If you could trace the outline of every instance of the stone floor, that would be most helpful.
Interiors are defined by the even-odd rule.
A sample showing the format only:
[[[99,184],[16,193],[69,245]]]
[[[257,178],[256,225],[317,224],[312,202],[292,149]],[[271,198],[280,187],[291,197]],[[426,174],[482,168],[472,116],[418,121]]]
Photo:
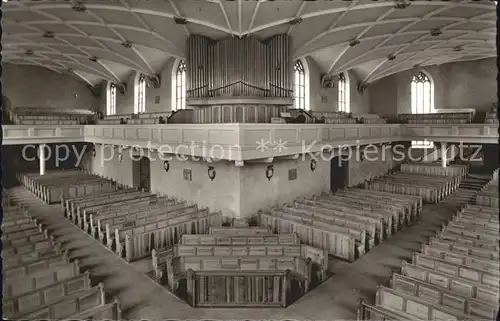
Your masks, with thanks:
[[[456,207],[445,204],[424,205],[421,220],[401,231],[353,263],[349,263],[331,258],[329,264],[333,276],[324,283],[286,309],[206,309],[192,308],[146,276],[144,272],[147,263],[128,264],[64,218],[60,205],[46,205],[24,188],[18,187],[10,191],[13,198],[25,204],[33,214],[40,219],[62,245],[71,250],[71,256],[80,260],[82,268],[90,269],[92,277],[98,282],[103,282],[108,295],[117,297],[120,301],[125,319],[136,319],[156,320],[164,318],[173,319],[289,319],[312,320],[355,319],[359,299],[364,298],[369,302],[373,302],[377,285],[387,283],[393,271],[399,271],[402,260],[411,260],[412,251],[419,250],[422,242],[427,242],[429,236],[433,236],[442,224],[447,222],[454,213]]]

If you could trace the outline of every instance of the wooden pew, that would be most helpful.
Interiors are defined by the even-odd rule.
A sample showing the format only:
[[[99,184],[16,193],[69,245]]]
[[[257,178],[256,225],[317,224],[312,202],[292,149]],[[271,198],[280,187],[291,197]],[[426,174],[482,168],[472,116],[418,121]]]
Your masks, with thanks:
[[[184,203],[175,203],[175,200],[136,209],[131,209],[123,211],[110,212],[91,214],[89,218],[90,222],[90,230],[92,235],[104,243],[108,242],[105,240],[106,236],[104,227],[109,226],[110,229],[117,224],[125,224],[134,225],[135,220],[160,214],[184,209],[189,207],[191,207]]]
[[[470,244],[460,243],[453,240],[439,239],[440,238],[431,237],[428,244],[434,247],[452,251],[452,252],[463,253],[468,255],[472,255],[483,258],[491,260],[498,260],[499,256],[498,252],[495,252],[495,249],[478,247]]]
[[[391,201],[385,200],[378,198],[374,199],[371,197],[361,197],[347,192],[339,191],[336,193],[319,197],[318,200],[335,201],[343,202],[350,205],[359,206],[364,206],[369,207],[372,211],[376,210],[380,210],[390,212],[394,212],[398,213],[398,216],[403,218],[404,223],[401,225],[406,225],[410,222],[411,218],[411,208],[406,207],[399,204],[395,204]]]
[[[469,220],[462,217],[458,217],[453,220],[449,222],[447,226],[448,228],[459,229],[465,230],[469,232],[476,232],[480,234],[484,233],[487,237],[494,236],[498,237],[499,232],[500,230],[500,226],[498,222],[485,221],[476,219],[477,220]]]
[[[67,250],[61,254],[56,255],[32,262],[11,266],[5,267],[4,265],[3,276],[7,278],[16,277],[28,276],[31,274],[41,270],[65,265],[69,264],[69,254]]]
[[[431,203],[437,203],[457,189],[460,182],[460,177],[449,177],[445,176],[441,177],[435,176],[428,176],[417,174],[398,173],[391,175],[387,175],[368,182],[366,187],[369,189],[399,194],[408,194],[422,197],[422,200]]]
[[[342,213],[338,214],[332,210],[315,206],[294,202],[293,207],[289,210],[297,209],[301,211],[307,211],[311,213],[313,217],[316,216],[340,226],[364,229],[370,239],[373,239],[373,244],[379,244],[386,236],[384,233],[384,223],[383,219],[377,219],[370,217],[359,216]]]
[[[130,195],[124,196],[126,195],[111,198],[107,200],[101,200],[93,202],[89,205],[83,206],[77,206],[75,221],[76,225],[83,229],[85,223],[89,218],[89,213],[108,208],[111,208],[118,205],[133,204],[138,201],[147,200],[155,201],[156,195],[151,195],[147,193],[142,192],[138,192]]]
[[[244,235],[239,234],[234,229],[226,228],[223,233],[210,234],[206,235],[193,235],[185,234],[180,237],[179,245],[218,245],[222,246],[243,245],[247,246],[258,245],[280,246],[287,245],[300,245],[300,240],[296,234],[271,234],[267,231],[268,234],[261,234],[261,229],[251,229],[256,234]],[[162,251],[157,251],[153,249],[152,254],[152,262],[153,268],[157,282],[161,283],[163,278],[166,274],[164,273],[168,259],[172,259],[174,255],[173,249],[172,247]],[[302,255],[307,257],[315,255],[303,248],[307,255]],[[230,234],[230,230],[233,230],[233,234]],[[210,229],[214,229],[212,226]]]
[[[393,273],[390,284],[391,288],[400,292],[404,292],[409,294],[432,302],[436,304],[443,305],[453,309],[457,309],[467,315],[493,320],[496,315],[496,311],[498,307],[490,302],[485,302],[474,298],[463,293],[459,293],[440,286],[424,282],[418,279],[408,277],[395,273]]]
[[[498,303],[499,295],[499,287],[480,283],[467,279],[446,273],[437,271],[420,266],[417,266],[403,261],[402,265],[401,274],[408,277],[414,278],[449,289],[455,292],[465,294],[479,300],[486,302]]]
[[[413,255],[412,264],[445,273],[450,274],[479,283],[494,286],[499,286],[500,282],[500,271],[496,270],[492,270],[486,271],[463,265],[457,264],[444,260],[416,252],[414,252]]]
[[[280,234],[281,233],[296,233],[301,241],[306,244],[319,248],[328,250],[328,253],[337,257],[345,259],[352,262],[360,255],[364,254],[364,245],[358,245],[354,237],[350,235],[331,231],[320,227],[313,226],[303,221],[280,217],[270,213],[261,213],[260,216],[261,224]]]
[[[436,176],[465,176],[468,172],[468,165],[449,165],[443,168],[441,164],[429,163],[410,163],[406,164],[401,164],[400,171],[404,173],[416,173],[425,175]]]
[[[299,214],[292,213],[281,210],[275,209],[271,211],[274,215],[279,216],[285,218],[303,222],[314,227],[319,227],[325,230],[331,231],[337,233],[346,234],[354,237],[356,241],[357,247],[359,249],[361,249],[360,255],[364,254],[370,245],[370,241],[367,236],[365,231],[363,230],[348,228],[343,227],[332,224],[330,222],[318,219],[314,219],[310,217],[305,217]]]
[[[118,298],[114,298],[114,300],[107,304],[100,305],[90,309],[81,312],[81,313],[73,315],[68,319],[63,321],[84,320],[115,320],[119,321],[122,320],[122,312]]]
[[[499,236],[491,236],[481,232],[463,230],[461,229],[455,229],[451,227],[447,226],[436,234],[439,238],[455,241],[459,243],[466,244],[486,248],[493,250],[500,250],[499,243]]]
[[[97,218],[102,217],[112,217],[113,213],[116,217],[123,216],[122,213],[137,213],[137,211],[148,212],[158,208],[165,207],[169,204],[173,204],[176,202],[163,197],[158,198],[154,197],[146,197],[142,198],[137,198],[119,203],[114,203],[114,206],[107,206],[94,211],[83,210],[83,221],[80,227],[86,232],[93,235],[96,231],[94,230],[97,225]]]
[[[486,270],[486,271],[493,270],[497,271],[500,270],[500,264],[498,260],[486,259],[482,257],[461,252],[456,252],[451,250],[447,250],[437,247],[433,247],[432,245],[422,244],[421,252],[426,255],[434,257],[443,259],[446,261],[451,262],[462,265],[469,266],[479,269]]]
[[[352,234],[361,240],[365,245],[365,251],[368,251],[375,246],[376,238],[376,225],[368,225],[361,223],[354,223],[346,220],[335,218],[327,214],[323,214],[317,211],[311,211],[294,207],[289,207],[285,206],[282,210],[293,215],[298,215],[302,218],[306,218],[312,220],[313,224],[320,226],[324,224],[326,228],[333,227],[339,227],[347,230],[349,234]]]
[[[405,216],[403,213],[399,213],[395,211],[390,211],[383,209],[371,207],[370,205],[359,203],[361,202],[348,201],[340,199],[322,197],[312,201],[304,200],[304,203],[309,204],[316,204],[319,206],[325,207],[329,209],[336,209],[346,213],[353,213],[362,216],[368,215],[372,217],[382,215],[384,221],[392,223],[387,227],[391,230],[386,232],[391,235],[404,226],[405,222]],[[354,212],[352,211],[357,210]]]
[[[31,274],[27,277],[8,278],[4,280],[3,287],[3,294],[4,298],[21,295],[22,294],[39,289],[51,284],[70,278],[74,277],[80,274],[78,265],[79,263],[77,259],[71,263],[64,265],[50,268]]]
[[[105,223],[105,234],[101,229],[102,237],[103,237],[102,241],[110,249],[116,235],[114,231],[137,227],[142,225],[160,221],[164,221],[177,218],[183,216],[199,213],[197,205],[188,206],[187,204],[182,204],[179,206],[174,206],[169,208],[161,209],[157,211],[141,213],[140,217],[134,216],[129,220],[123,220],[111,223]],[[186,233],[191,231],[185,230]],[[101,226],[102,228],[102,221]]]
[[[56,248],[60,246],[57,242],[54,241],[53,237],[49,237],[49,239],[43,239],[39,241],[32,243],[24,243],[17,246],[6,246],[3,248],[2,255],[7,258],[9,258],[15,255],[23,254],[36,251],[43,250],[47,250],[51,248]]]
[[[370,191],[365,189],[359,188],[348,188],[344,191],[358,195],[379,197],[383,199],[386,199],[398,201],[404,204],[408,203],[412,204],[414,214],[420,214],[422,206],[422,201],[421,197],[416,196],[408,195],[397,194],[379,191]]]
[[[343,215],[339,213],[344,213],[354,215],[358,217],[369,217],[382,220],[384,221],[384,233],[387,237],[391,235],[398,229],[399,217],[397,213],[390,213],[386,211],[375,211],[352,208],[344,204],[332,202],[322,201],[303,200],[299,202],[302,204],[324,208],[330,211],[335,211],[336,215]]]
[[[66,213],[73,212],[72,205],[74,203],[81,201],[85,201],[92,200],[103,197],[116,195],[124,193],[136,192],[137,191],[134,187],[133,189],[124,189],[113,191],[101,193],[97,195],[89,195],[76,197],[66,198],[63,197],[61,200],[61,206],[65,213],[65,216],[69,216]]]
[[[73,315],[81,313],[85,311],[94,309],[105,304],[105,294],[103,288],[103,284],[99,283],[97,286],[77,292],[59,299],[41,307],[21,314],[16,318],[23,319],[23,318],[36,320],[43,319],[60,319],[73,317]]]
[[[47,248],[43,250],[38,250],[34,252],[30,252],[22,254],[15,255],[10,257],[4,257],[2,262],[5,269],[14,266],[20,265],[24,263],[27,263],[43,259],[52,257],[53,256],[62,254],[61,246],[58,243],[58,246],[54,248]]]
[[[376,301],[376,305],[391,310],[395,310],[396,312],[407,316],[407,320],[465,320],[471,317],[470,316],[454,308],[434,303],[430,301],[410,294],[406,292],[400,291],[382,286],[377,287]]]
[[[226,227],[218,226],[216,227],[210,226],[208,232],[208,234],[224,235],[238,235],[242,236],[253,235],[265,235],[270,233],[268,229],[267,228],[255,227],[242,228]]]
[[[300,240],[297,234],[293,233],[285,234],[272,234],[268,229],[266,234],[259,233],[260,230],[255,229],[257,233],[248,235],[242,235],[235,232],[233,234],[229,234],[229,232],[223,233],[217,233],[205,235],[188,235],[186,234],[181,236],[179,244],[192,245],[259,245],[293,245],[300,244]],[[213,231],[213,228],[209,229]]]
[[[128,262],[145,257],[150,256],[152,249],[161,249],[173,245],[172,241],[176,242],[175,235],[178,237],[183,234],[187,234],[192,223],[207,227],[213,223],[221,222],[222,216],[220,212],[216,213],[209,213],[208,209],[204,209],[190,214],[168,219],[164,219],[161,215],[157,216],[157,220],[133,227],[121,229],[115,229],[115,236],[116,252],[120,257],[124,257]]]
[[[370,191],[364,189],[350,188],[345,190],[337,191],[335,195],[348,195],[351,197],[356,197],[362,199],[368,200],[372,200],[378,202],[383,201],[401,206],[405,208],[409,213],[412,220],[418,219],[420,215],[422,205],[422,201],[420,197],[416,196],[396,194],[382,192]]]
[[[17,317],[17,316],[30,310],[44,306],[64,297],[68,296],[83,290],[91,288],[90,272],[86,271],[85,273],[76,276],[44,287],[24,294],[6,299],[3,300],[3,311],[7,317],[12,318]]]
[[[365,303],[364,300],[360,300],[360,303],[357,310],[357,321],[370,320],[389,320],[408,321],[408,316],[396,313],[392,310],[386,309],[382,307],[369,304]]]

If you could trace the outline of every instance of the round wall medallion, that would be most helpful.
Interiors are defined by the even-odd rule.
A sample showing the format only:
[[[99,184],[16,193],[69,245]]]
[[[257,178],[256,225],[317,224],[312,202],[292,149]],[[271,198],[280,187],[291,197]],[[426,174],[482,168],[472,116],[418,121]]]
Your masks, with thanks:
[[[312,159],[310,163],[310,167],[311,171],[315,171],[316,167],[317,167],[317,163],[316,160]]]
[[[273,165],[268,165],[270,166],[267,166],[265,174],[266,174],[266,178],[270,181],[270,180],[273,176],[274,172],[274,168]]]
[[[214,167],[213,166],[209,166],[208,169],[208,175],[212,182],[215,179],[216,175],[216,171]]]
[[[170,164],[169,161],[165,160],[163,163],[163,167],[166,173],[167,172],[168,172],[170,168]]]

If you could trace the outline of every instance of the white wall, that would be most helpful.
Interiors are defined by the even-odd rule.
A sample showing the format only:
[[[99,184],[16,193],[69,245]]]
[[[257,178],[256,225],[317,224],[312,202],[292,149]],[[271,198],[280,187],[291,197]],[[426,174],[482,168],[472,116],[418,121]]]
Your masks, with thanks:
[[[182,161],[174,158],[169,161],[170,169],[166,173],[163,167],[163,161],[159,159],[151,162],[151,191],[164,194],[197,204],[201,207],[209,207],[211,211],[222,211],[224,216],[235,217],[239,216],[239,210],[240,206],[239,201],[239,170],[233,163],[223,162],[208,163],[203,161]],[[208,166],[213,166],[216,171],[216,177],[212,182],[208,176]],[[192,174],[192,181],[184,180],[183,173],[183,169],[190,169]]]
[[[314,172],[310,170],[310,156],[304,160],[300,156],[298,160],[277,161],[273,162],[274,168],[274,174],[272,178],[268,180],[265,173],[267,166],[272,164],[245,164],[241,169],[240,193],[241,195],[241,215],[244,217],[257,213],[259,209],[264,209],[292,201],[298,197],[310,197],[313,195],[319,195],[330,190],[330,162],[317,159],[317,166]],[[288,171],[293,168],[297,168],[297,179],[292,181],[288,181]]]
[[[321,77],[322,73],[315,61],[307,56],[306,61],[309,71],[310,101],[310,109],[314,111],[338,111],[338,86],[336,83],[334,88],[321,88]],[[347,72],[349,81],[351,113],[367,113],[371,110],[369,105],[370,101],[369,91],[367,91],[362,95],[358,93],[357,87],[359,82],[356,75],[351,72]]]
[[[151,153],[152,158],[150,170],[151,178],[151,191],[197,204],[201,207],[208,207],[212,211],[222,211],[223,215],[229,217],[244,217],[256,214],[258,210],[292,201],[298,197],[309,197],[329,191],[330,185],[330,162],[318,159],[316,168],[314,172],[310,170],[310,158],[294,160],[274,161],[274,174],[270,181],[266,178],[265,171],[268,165],[263,163],[255,164],[247,163],[242,167],[235,166],[234,162],[223,161],[211,163],[190,160],[182,161],[174,157],[169,160],[170,168],[168,172],[164,171],[163,162],[156,153]],[[130,155],[130,149],[123,151],[122,161],[118,161],[118,151],[117,147],[112,158],[110,148],[101,148],[99,144],[96,149],[96,156],[93,157],[89,146],[82,162],[82,168],[102,176],[107,177],[126,185],[133,186],[134,180],[133,161]],[[288,170],[292,168],[297,168],[297,180],[288,181]],[[216,177],[212,182],[208,176],[208,166],[213,166],[216,171]],[[192,169],[192,181],[184,180],[183,169]]]
[[[95,97],[84,81],[79,79],[72,75],[64,74],[59,74],[51,70],[41,67],[26,65],[17,65],[6,63],[2,63],[2,85],[3,95],[9,99],[13,108],[20,107],[39,107],[59,109],[88,109],[95,110],[99,109],[99,98]]]
[[[370,180],[387,173],[391,169],[395,167],[399,162],[394,161],[394,155],[389,148],[384,150],[381,146],[377,146],[376,153],[374,148],[370,148],[363,158],[363,161],[360,156],[354,155],[351,158],[349,162],[349,169],[348,186],[355,186],[365,182],[365,180]]]
[[[87,148],[83,158],[81,167],[95,174],[109,178],[122,184],[132,187],[133,185],[133,173],[132,158],[128,156],[130,149],[123,151],[122,161],[119,161],[118,156],[119,154],[117,146],[113,149],[109,147],[102,148],[102,145],[96,145],[95,149],[96,153],[95,157],[92,156],[92,145],[87,145]]]
[[[161,84],[159,88],[150,87],[146,89],[146,112],[158,112],[171,110],[172,78],[172,70],[175,59],[170,58],[160,72]],[[126,92],[122,94],[117,90],[116,111],[117,114],[132,114],[134,111],[134,99],[135,81],[137,72],[133,72],[126,80],[127,88]],[[101,94],[101,102],[105,107],[106,101],[106,96]],[[155,98],[157,96],[161,99],[157,105],[155,102]]]
[[[493,103],[497,102],[497,67],[495,58],[489,58],[476,61],[451,63],[440,66],[431,66],[420,69],[429,74],[434,83],[434,105],[435,109],[448,108],[474,108],[478,111],[486,111],[490,109]],[[411,113],[411,81],[416,70],[408,70],[384,78],[369,86],[371,111],[383,116],[394,116],[398,113]]]

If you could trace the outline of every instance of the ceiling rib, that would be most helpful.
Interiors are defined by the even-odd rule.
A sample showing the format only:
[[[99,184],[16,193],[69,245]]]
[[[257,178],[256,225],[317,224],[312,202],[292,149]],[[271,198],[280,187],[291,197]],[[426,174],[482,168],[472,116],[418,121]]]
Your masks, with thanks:
[[[446,30],[458,24],[461,24],[465,22],[472,22],[481,18],[486,15],[484,14],[480,14],[482,15],[475,16],[471,18],[463,18],[462,17],[461,22],[458,22],[452,23],[441,28],[442,30]],[[412,45],[418,43],[422,40],[431,35],[427,33],[408,44],[395,51],[394,54],[395,55],[399,54],[402,51],[406,49]],[[365,77],[361,83],[362,85],[366,84],[366,83],[369,79],[383,64],[380,64]],[[446,40],[441,43],[445,43],[449,41],[450,40]],[[468,32],[471,33],[475,33],[473,32]]]
[[[372,28],[373,28],[373,26],[381,21],[386,17],[392,13],[395,9],[391,8],[376,19],[375,24],[374,24],[368,26],[354,38],[354,39],[358,40]],[[348,52],[351,47],[352,46],[347,46],[347,47],[333,62],[327,71],[328,75],[333,69],[337,63],[342,58],[344,54]]]
[[[269,32],[269,28],[285,26],[286,33],[292,37],[292,44],[297,31],[302,39],[311,39],[294,50],[293,58],[311,55],[316,59],[326,60],[321,62],[328,73],[335,74],[358,66],[363,69],[363,83],[367,83],[412,64],[417,59],[424,64],[435,64],[452,61],[472,60],[496,55],[493,46],[495,5],[484,1],[412,1],[410,6],[402,11],[394,9],[394,1],[354,1],[340,5],[332,1],[332,6],[324,5],[317,9],[316,4],[304,1],[297,7],[295,2],[292,17],[271,17],[265,0],[257,0],[254,6],[243,5],[243,0],[236,0],[234,10],[229,11],[222,0],[203,0],[219,6],[222,15],[215,21],[180,12],[178,5],[186,0],[168,0],[158,1],[158,5],[151,1],[147,6],[127,0],[97,3],[84,3],[86,10],[80,14],[73,14],[71,20],[60,19],[61,10],[72,10],[72,2],[35,2],[24,0],[4,3],[4,48],[5,60],[47,67],[59,71],[69,66],[81,66],[81,71],[111,81],[118,81],[116,76],[125,74],[111,61],[129,69],[151,75],[156,73],[153,63],[163,52],[180,59],[186,54],[178,34],[171,38],[169,32],[160,34],[149,26],[148,17],[159,17],[172,20],[177,17],[185,18],[188,24],[180,26],[185,32],[181,37],[190,36],[190,25],[200,25],[218,32],[240,36],[253,33],[258,37]],[[294,29],[298,25],[289,23],[294,18],[305,20],[329,15],[337,16],[328,27],[319,34],[314,34],[306,28]],[[373,48],[353,58],[350,42],[355,39],[360,42],[375,41]],[[365,37],[374,28],[386,24],[401,24],[397,32]],[[374,69],[367,70],[370,61],[376,61],[389,52],[396,55],[406,51],[403,58],[390,63],[384,60]],[[350,39],[331,45],[316,45],[338,32]],[[464,52],[457,53],[449,49],[435,49],[444,44],[462,44]],[[414,35],[418,38],[410,42],[388,45],[391,40]],[[429,31],[446,22],[440,30],[444,35],[438,38],[431,38]],[[145,56],[140,50],[140,46],[160,51],[156,56]],[[425,50],[413,54],[411,45],[430,44]],[[50,41],[36,41],[47,31],[56,33]],[[346,14],[359,21],[339,27],[341,19],[346,19]],[[126,30],[147,36],[128,40]],[[383,10],[377,18],[365,18],[374,9]],[[36,56],[23,55],[26,49],[35,49]],[[95,55],[99,56],[98,51],[104,56],[92,63],[88,58]],[[131,51],[115,51],[116,45],[122,45]],[[255,25],[261,16],[270,23]],[[8,34],[10,25],[21,31]],[[459,33],[446,40],[447,32]],[[396,11],[404,14],[388,20]],[[251,16],[250,24],[246,25],[243,18]],[[418,23],[419,30],[408,31]],[[85,81],[98,81],[90,76]],[[84,30],[99,30],[90,34]],[[287,6],[287,0],[278,5]],[[443,59],[433,56],[437,52]],[[313,55],[324,50],[323,54]],[[349,60],[343,63],[347,55]],[[488,28],[480,26],[485,23]],[[24,11],[27,16],[23,19]]]

